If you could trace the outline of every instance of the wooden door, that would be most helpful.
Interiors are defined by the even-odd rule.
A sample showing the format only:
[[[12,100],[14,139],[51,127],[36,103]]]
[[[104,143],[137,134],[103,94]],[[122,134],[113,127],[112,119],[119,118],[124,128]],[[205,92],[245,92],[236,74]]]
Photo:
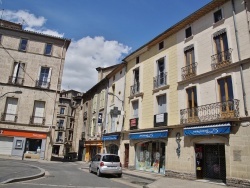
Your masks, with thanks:
[[[125,152],[124,165],[125,168],[128,168],[129,160],[129,144],[125,144]]]

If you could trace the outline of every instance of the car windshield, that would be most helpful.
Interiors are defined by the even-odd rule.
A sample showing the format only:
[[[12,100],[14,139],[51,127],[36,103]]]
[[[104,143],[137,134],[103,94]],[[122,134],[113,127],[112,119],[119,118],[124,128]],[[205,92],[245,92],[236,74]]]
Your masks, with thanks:
[[[108,162],[120,162],[120,160],[119,156],[113,155],[105,155],[104,157],[103,155],[103,160],[101,161]]]

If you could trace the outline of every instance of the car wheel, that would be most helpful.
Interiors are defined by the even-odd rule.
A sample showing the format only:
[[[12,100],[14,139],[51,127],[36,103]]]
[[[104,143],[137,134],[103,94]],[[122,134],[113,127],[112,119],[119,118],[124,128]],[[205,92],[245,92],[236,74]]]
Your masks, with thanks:
[[[101,177],[102,174],[101,173],[99,168],[97,171],[97,176],[100,177]]]
[[[91,166],[89,166],[89,172],[92,173]]]
[[[117,175],[120,179],[122,176],[122,174],[117,174]]]

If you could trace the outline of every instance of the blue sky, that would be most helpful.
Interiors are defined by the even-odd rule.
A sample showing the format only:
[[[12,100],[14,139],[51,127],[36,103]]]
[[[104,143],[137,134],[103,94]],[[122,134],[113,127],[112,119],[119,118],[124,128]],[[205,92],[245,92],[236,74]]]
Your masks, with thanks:
[[[91,88],[97,81],[97,73],[95,69],[97,67],[109,66],[120,62],[122,58],[140,47],[173,25],[211,1],[209,0],[110,0],[74,0],[70,1],[62,0],[42,0],[38,1],[32,0],[0,0],[0,8],[5,10],[1,12],[3,19],[15,22],[23,23],[25,29],[36,31],[43,33],[64,37],[73,40],[66,56],[66,60],[63,78],[63,89],[75,89],[83,92]]]

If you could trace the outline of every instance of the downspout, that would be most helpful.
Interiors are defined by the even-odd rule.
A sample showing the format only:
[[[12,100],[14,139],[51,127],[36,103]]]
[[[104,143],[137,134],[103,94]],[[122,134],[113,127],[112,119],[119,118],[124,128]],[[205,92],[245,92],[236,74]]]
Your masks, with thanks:
[[[125,95],[126,85],[126,81],[127,67],[127,63],[124,59],[125,65],[124,80],[124,91],[123,98],[122,107],[124,112],[122,124],[122,127],[121,131],[125,130],[124,129],[125,114]]]
[[[236,40],[237,50],[239,62],[240,60],[241,62],[240,49],[238,35],[238,31],[236,23],[235,12],[235,7],[234,0],[231,0],[232,7],[233,11],[233,17],[234,27]],[[243,99],[244,108],[245,116],[248,116],[248,114],[246,102],[246,96],[245,87],[243,73],[243,66],[244,65],[240,64],[240,69],[241,83],[242,87]]]
[[[249,44],[250,42],[250,26],[249,23],[250,25],[249,21],[248,14],[247,2],[244,0],[244,3],[246,16],[248,28]]]
[[[105,130],[107,122],[106,121],[107,111],[108,97],[109,82],[109,79],[106,77],[105,79],[107,84],[106,87],[106,91],[105,95],[106,93],[105,100],[105,106],[104,113],[105,113],[104,117],[104,121],[103,122],[105,123],[105,127],[104,126],[103,124],[103,129],[101,132],[101,139],[102,137],[104,129]],[[103,153],[106,153],[105,142],[104,140],[103,143]],[[105,152],[104,150],[105,147]]]

